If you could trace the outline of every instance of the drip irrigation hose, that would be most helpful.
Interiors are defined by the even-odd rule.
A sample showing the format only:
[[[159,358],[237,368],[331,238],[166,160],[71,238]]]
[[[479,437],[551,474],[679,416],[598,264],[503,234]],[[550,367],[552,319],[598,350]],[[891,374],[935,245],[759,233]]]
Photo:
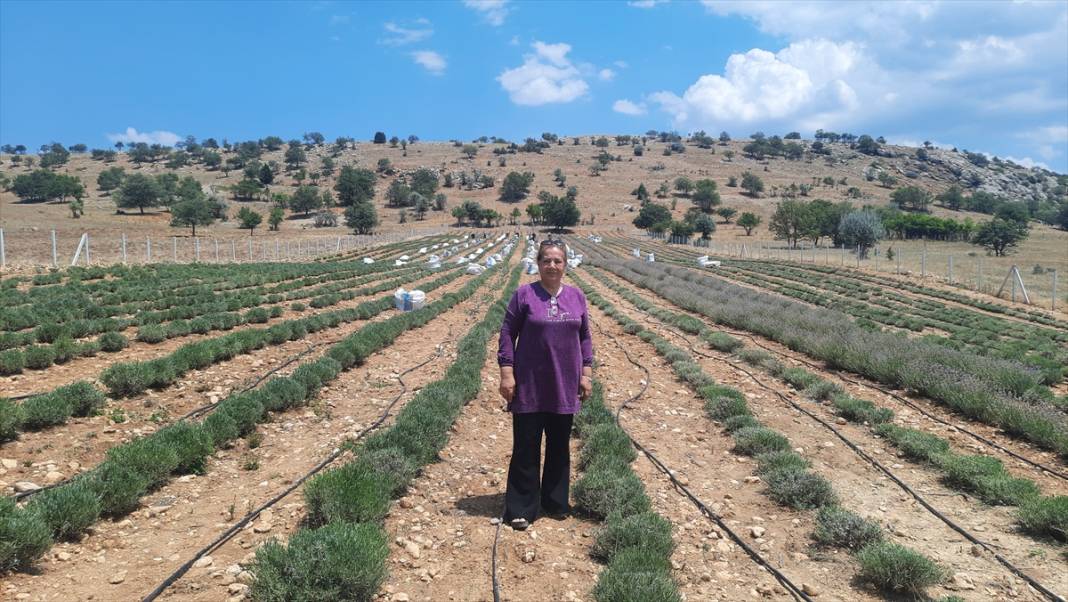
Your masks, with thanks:
[[[288,496],[308,479],[321,471],[332,463],[348,449],[348,445],[342,445],[288,487],[254,510],[230,527],[214,540],[202,548],[192,557],[172,573],[147,595],[141,601],[150,602],[156,599],[187,572],[201,558],[215,550],[231,539],[264,511]],[[407,391],[407,385],[403,379],[405,375],[424,366],[442,355],[443,348],[422,362],[400,373],[397,378],[403,389],[392,399],[378,418],[347,442],[352,443],[360,440],[373,430],[379,427],[388,418],[393,407]]]
[[[678,480],[673,472],[651,451],[646,448],[628,433],[628,437],[634,446],[646,456],[658,470],[668,477],[674,488],[690,500],[706,518],[712,521],[732,539],[757,564],[772,574],[779,583],[796,599],[813,602],[811,598],[787,577],[767,561],[740,536],[728,526],[724,520]],[[647,367],[633,359],[626,347],[591,318],[590,320],[597,328],[599,333],[610,339],[625,355],[629,363],[645,372],[646,376],[645,384],[639,393],[621,404],[617,409],[615,417],[618,425],[622,428],[620,413],[627,405],[647,390],[651,376]]]
[[[783,401],[829,430],[860,457],[885,474],[933,515],[972,543],[981,547],[992,555],[995,559],[1012,573],[1026,582],[1033,588],[1054,602],[1063,602],[1064,598],[1054,593],[1037,581],[1026,574],[998,553],[988,544],[977,538],[936,509],[914,490],[881,463],[847,438],[838,430],[821,418],[790,399],[774,388],[768,385],[746,368],[728,359],[699,352],[684,334],[666,325],[662,326],[686,341],[692,351],[704,357],[724,361],[776,396]]]

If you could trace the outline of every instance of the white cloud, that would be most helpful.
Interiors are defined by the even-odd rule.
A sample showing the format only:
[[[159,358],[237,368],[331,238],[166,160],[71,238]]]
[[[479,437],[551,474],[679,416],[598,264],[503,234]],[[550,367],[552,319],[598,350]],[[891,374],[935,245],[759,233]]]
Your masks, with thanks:
[[[433,30],[430,26],[429,20],[421,19],[415,23],[424,27],[420,28],[416,27],[404,27],[392,22],[387,22],[382,26],[387,33],[385,37],[380,40],[381,44],[392,46],[399,46],[414,43],[425,39],[429,37],[433,34]]]
[[[612,108],[616,112],[627,115],[634,116],[644,115],[647,111],[645,104],[641,103],[637,104],[627,99],[622,99],[615,101]]]
[[[465,6],[478,12],[487,23],[494,26],[499,26],[503,24],[507,15],[510,11],[508,4],[508,0],[464,0]]]
[[[627,2],[628,5],[633,7],[646,9],[655,7],[659,4],[663,4],[668,2],[670,0],[632,0]]]
[[[617,67],[617,68],[624,69],[628,68],[629,66],[627,62],[622,60],[618,60],[613,62],[613,65]]]
[[[423,51],[415,51],[410,54],[415,62],[423,67],[429,72],[434,75],[442,75],[447,67],[447,62],[438,52],[425,50]]]
[[[598,71],[598,77],[603,81],[610,81],[614,79],[617,73],[611,69],[607,68],[604,68]]]
[[[1050,169],[1048,165],[1040,161],[1035,161],[1030,157],[1018,158],[1011,156],[1004,156],[1003,159],[1017,164],[1026,168],[1032,168],[1037,167],[1048,170]]]
[[[172,146],[183,138],[175,133],[167,131],[139,132],[134,127],[128,127],[125,132],[113,134],[107,134],[107,138],[112,142],[122,142],[126,144],[136,143],[159,144],[167,146]]]
[[[567,43],[549,44],[536,41],[532,45],[535,50],[535,54],[525,56],[521,66],[503,71],[497,79],[512,101],[518,105],[535,106],[553,103],[569,103],[587,94],[589,87],[578,70],[566,56],[572,48]]]
[[[352,18],[348,15],[331,15],[328,23],[332,26],[343,25],[349,24]]]

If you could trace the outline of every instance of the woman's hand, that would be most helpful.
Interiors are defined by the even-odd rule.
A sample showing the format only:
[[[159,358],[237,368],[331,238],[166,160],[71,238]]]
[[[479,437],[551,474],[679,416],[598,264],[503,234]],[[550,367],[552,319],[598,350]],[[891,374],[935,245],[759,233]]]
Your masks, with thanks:
[[[588,376],[583,375],[580,380],[580,390],[579,394],[580,400],[585,401],[592,393],[593,387],[592,382],[592,378]]]
[[[501,375],[501,380],[499,390],[502,397],[505,401],[510,403],[513,397],[515,390],[515,382],[514,375],[510,372]]]

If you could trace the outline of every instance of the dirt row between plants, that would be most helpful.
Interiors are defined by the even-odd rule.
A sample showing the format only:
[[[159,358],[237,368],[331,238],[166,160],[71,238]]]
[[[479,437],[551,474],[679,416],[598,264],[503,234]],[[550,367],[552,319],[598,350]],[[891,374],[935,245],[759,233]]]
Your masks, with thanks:
[[[276,345],[270,345],[186,374],[169,387],[161,390],[149,390],[133,399],[113,400],[100,416],[72,419],[66,424],[35,432],[22,433],[18,440],[5,444],[0,452],[4,458],[17,464],[0,477],[7,492],[16,481],[28,481],[43,486],[56,479],[84,471],[102,460],[109,448],[149,433],[206,404],[220,400],[256,381],[259,377],[301,353],[308,353],[288,368],[293,370],[299,363],[321,357],[330,347],[324,343],[340,339],[361,329],[369,323],[387,319],[396,313],[392,308],[368,320],[357,320]],[[462,276],[431,293],[431,300],[461,288],[470,277]],[[363,297],[332,308],[339,309],[355,305],[386,294],[380,293],[374,297]],[[117,424],[110,416],[114,408],[122,408],[125,421]],[[424,282],[437,278],[440,274],[432,274],[416,282]]]
[[[392,410],[393,416],[419,387],[441,376],[455,354],[454,343],[474,319],[472,312],[482,313],[488,305],[483,289],[422,327],[405,332],[394,343],[322,390],[310,408],[302,412],[277,415],[274,421],[259,426],[263,443],[253,448],[250,437],[233,448],[216,451],[204,475],[179,477],[143,499],[143,508],[118,521],[98,523],[80,543],[57,543],[36,573],[11,574],[4,589],[10,596],[28,592],[33,600],[128,600],[140,598],[199,549],[249,511],[277,494],[347,440],[378,418],[387,404],[402,389],[396,380],[399,373],[441,352],[441,356],[404,377],[409,391]],[[262,516],[171,588],[168,595],[216,600],[243,594],[245,584],[238,581],[239,572],[225,570],[250,556],[261,542],[294,529],[303,515],[299,494],[294,493]],[[433,294],[435,298],[446,292],[444,288]],[[278,373],[286,374],[298,364]]]
[[[806,450],[829,450],[835,452],[825,474],[842,497],[845,507],[878,520],[901,542],[916,548],[949,567],[956,581],[952,583],[960,595],[970,584],[1007,595],[1025,590],[1035,595],[1022,582],[919,505],[911,497],[847,448],[828,430],[796,411],[727,362],[741,363],[725,354],[702,349],[703,345],[647,316],[601,283],[594,281],[595,289],[618,309],[683,347],[701,350],[694,358],[714,379],[744,391],[761,419]],[[942,485],[935,470],[898,458],[896,451],[865,427],[840,421],[834,426],[848,439],[873,455],[946,516],[995,548],[1018,567],[1054,591],[1068,592],[1068,576],[1059,570],[1057,558],[1062,551],[1056,546],[1020,534],[1015,529],[1014,508],[989,506]],[[763,382],[833,425],[837,417],[823,405],[806,401],[784,381],[750,369]],[[962,557],[970,562],[981,556],[990,566],[961,561]],[[1064,491],[1063,482],[1056,482],[1060,489],[1044,491],[1048,494]],[[980,586],[980,577],[991,579]],[[943,553],[951,546],[953,554]],[[788,421],[784,411],[792,415]]]

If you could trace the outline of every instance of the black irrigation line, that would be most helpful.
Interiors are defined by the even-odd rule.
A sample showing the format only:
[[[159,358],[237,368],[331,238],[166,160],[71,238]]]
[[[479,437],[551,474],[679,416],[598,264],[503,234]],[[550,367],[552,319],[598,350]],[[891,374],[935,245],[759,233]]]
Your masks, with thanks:
[[[676,476],[658,457],[627,433],[633,445],[647,457],[657,469],[668,477],[675,489],[692,502],[705,517],[713,522],[725,532],[757,564],[772,574],[779,583],[796,599],[812,602],[812,598],[807,595],[784,574],[774,567],[755,550],[740,536],[728,526],[724,520],[678,480]],[[607,337],[623,352],[629,363],[645,372],[645,383],[640,391],[629,399],[620,404],[616,411],[616,422],[622,429],[621,412],[626,406],[641,396],[648,389],[651,377],[648,367],[633,359],[626,347],[613,335],[604,330],[599,323],[590,318],[600,333]]]
[[[1065,600],[1051,591],[1036,580],[1026,574],[997,552],[988,544],[977,538],[936,509],[918,493],[877,460],[851,441],[832,425],[767,384],[746,368],[730,360],[703,353],[694,348],[693,343],[681,332],[663,323],[664,328],[672,332],[687,342],[693,352],[707,358],[725,361],[734,369],[744,373],[761,387],[776,395],[780,399],[830,431],[854,452],[888,477],[933,515],[972,543],[981,547],[992,555],[995,559],[1012,573],[1026,582],[1033,588],[1055,602]]]
[[[915,402],[879,384],[864,382],[835,370],[834,375],[838,378],[855,386],[864,387],[876,390],[894,399],[935,422],[944,426],[950,427],[1037,470],[1042,471],[1062,480],[1068,481],[1068,474],[1051,467],[1030,459],[958,424],[952,423],[939,417]],[[740,331],[717,324],[720,330],[734,336],[744,337],[750,340],[754,345],[774,354],[795,360],[811,368],[819,370],[828,370],[828,368],[806,358],[789,356],[762,343],[751,333],[744,331]],[[701,321],[710,319],[704,316],[700,316]]]

